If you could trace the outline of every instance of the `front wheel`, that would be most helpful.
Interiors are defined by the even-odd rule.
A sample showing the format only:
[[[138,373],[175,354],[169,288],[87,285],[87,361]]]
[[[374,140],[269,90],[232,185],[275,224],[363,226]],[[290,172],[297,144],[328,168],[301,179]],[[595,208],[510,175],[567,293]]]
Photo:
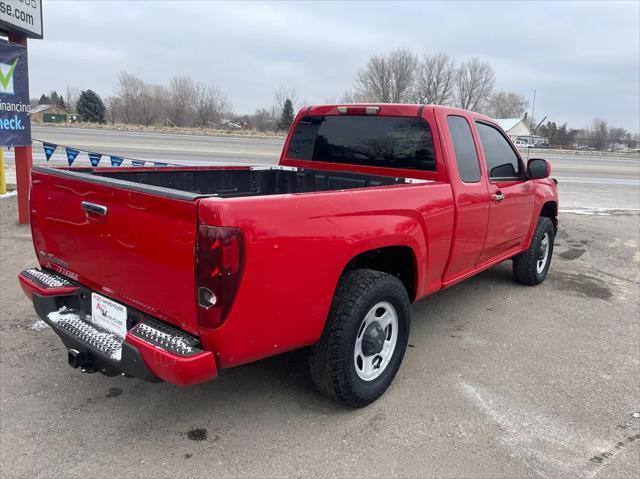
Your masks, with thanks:
[[[374,270],[360,269],[345,273],[339,283],[321,339],[311,350],[310,361],[312,379],[321,392],[351,407],[363,407],[374,401],[384,393],[397,373],[405,353],[409,334],[410,310],[408,294],[403,284],[394,276]]]
[[[530,245],[527,251],[513,258],[513,273],[515,281],[528,285],[536,285],[545,280],[550,266],[553,250],[555,234],[555,229],[552,221],[546,217],[540,217]]]

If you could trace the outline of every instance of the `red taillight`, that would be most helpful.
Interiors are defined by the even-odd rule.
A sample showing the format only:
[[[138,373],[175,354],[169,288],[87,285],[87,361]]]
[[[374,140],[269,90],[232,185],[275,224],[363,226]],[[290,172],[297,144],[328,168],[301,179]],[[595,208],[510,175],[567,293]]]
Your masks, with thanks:
[[[239,286],[243,268],[244,258],[244,245],[241,230],[236,228],[204,226],[199,226],[196,272],[197,286],[198,318],[200,326],[206,328],[213,328],[219,326],[226,318],[230,311]]]

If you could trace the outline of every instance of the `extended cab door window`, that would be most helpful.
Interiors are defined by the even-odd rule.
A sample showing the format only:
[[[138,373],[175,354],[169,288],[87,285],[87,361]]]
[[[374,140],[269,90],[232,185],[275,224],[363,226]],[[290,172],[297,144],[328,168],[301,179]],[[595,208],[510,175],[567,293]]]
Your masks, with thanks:
[[[450,115],[447,120],[454,148],[460,179],[466,183],[475,183],[479,182],[481,177],[477,154],[470,127],[466,119],[460,116]]]
[[[476,122],[476,124],[483,148],[488,170],[490,180],[520,179],[524,179],[524,167],[520,159],[513,149],[508,141],[498,129],[485,123]]]

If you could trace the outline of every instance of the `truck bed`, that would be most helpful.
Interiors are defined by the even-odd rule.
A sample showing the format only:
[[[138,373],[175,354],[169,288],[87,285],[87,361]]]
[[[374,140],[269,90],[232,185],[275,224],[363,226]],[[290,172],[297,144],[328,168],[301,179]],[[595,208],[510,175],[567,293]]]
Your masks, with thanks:
[[[37,167],[33,169],[33,185],[31,191],[31,219],[34,230],[34,242],[41,266],[53,270],[107,297],[173,325],[191,334],[199,334],[196,315],[194,260],[199,225],[238,227],[238,224],[221,224],[230,219],[218,217],[221,199],[263,197],[256,208],[278,209],[284,202],[274,207],[264,204],[268,200],[278,202],[277,195],[361,188],[375,195],[387,187],[372,191],[374,187],[398,185],[419,181],[381,175],[277,166],[190,167],[65,169]],[[254,213],[241,209],[251,207],[250,201],[242,201],[235,213],[255,222]],[[171,295],[162,288],[149,288],[154,284],[170,285]],[[293,205],[284,216],[294,217],[297,208]],[[297,200],[318,202],[310,197],[316,195],[305,195]],[[341,202],[352,202],[351,195],[345,195]],[[201,217],[202,210],[208,213],[208,217]],[[272,227],[275,218],[270,215]]]
[[[377,175],[336,171],[274,166],[254,166],[252,167],[240,167],[201,169],[180,168],[145,170],[110,170],[103,172],[98,169],[85,171],[84,175],[90,175],[97,179],[113,180],[169,190],[175,190],[200,196],[214,196],[225,198],[301,193],[371,187],[409,183],[408,179]]]

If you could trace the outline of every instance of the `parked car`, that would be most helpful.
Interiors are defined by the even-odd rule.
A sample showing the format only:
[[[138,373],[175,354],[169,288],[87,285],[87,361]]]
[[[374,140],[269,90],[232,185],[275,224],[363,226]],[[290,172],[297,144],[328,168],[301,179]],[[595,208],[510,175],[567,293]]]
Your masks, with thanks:
[[[18,279],[38,314],[58,334],[68,350],[68,364],[85,371],[190,385],[216,378],[218,371],[308,346],[311,376],[320,391],[351,407],[362,407],[374,401],[388,388],[402,363],[409,335],[411,303],[507,260],[512,260],[515,281],[534,286],[544,281],[550,266],[558,220],[558,195],[548,162],[537,158],[525,164],[505,133],[490,118],[466,111],[438,106],[380,104],[376,105],[326,105],[303,108],[297,115],[285,143],[278,166],[120,168],[34,168],[30,201],[33,242],[40,268],[23,270]]]

